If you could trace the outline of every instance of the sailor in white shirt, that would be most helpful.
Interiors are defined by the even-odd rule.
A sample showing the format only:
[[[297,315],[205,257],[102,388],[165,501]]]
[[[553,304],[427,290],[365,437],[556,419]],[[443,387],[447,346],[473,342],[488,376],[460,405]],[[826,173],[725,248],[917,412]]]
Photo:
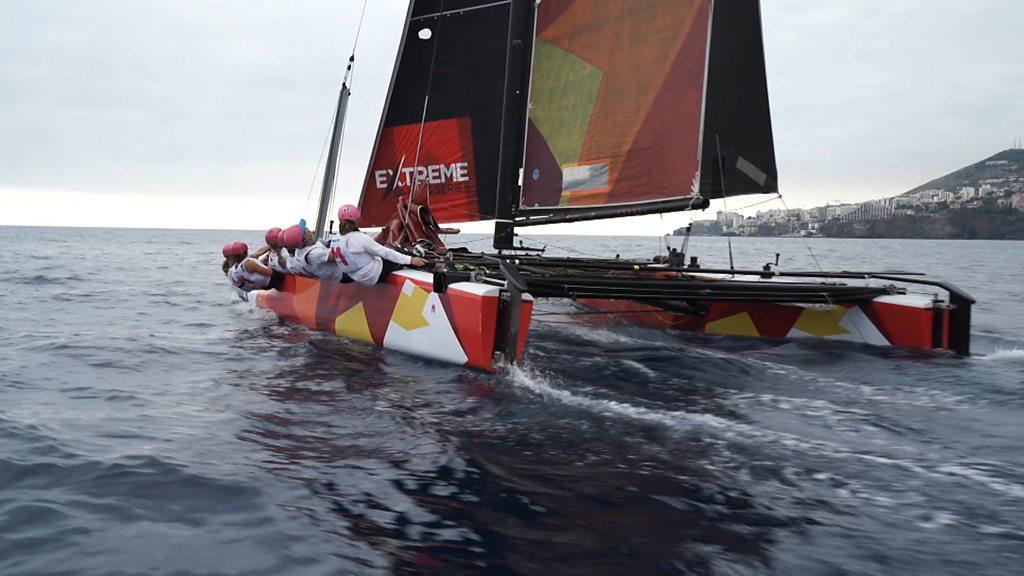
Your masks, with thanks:
[[[278,288],[283,280],[283,276],[260,263],[256,258],[248,255],[248,246],[243,242],[234,242],[223,247],[222,252],[226,260],[222,267],[230,282],[242,291],[247,292],[272,288]]]
[[[424,259],[403,254],[379,244],[366,234],[360,231],[357,224],[360,216],[359,208],[352,205],[345,205],[339,208],[339,234],[332,239],[330,245],[330,255],[342,273],[349,279],[363,285],[372,285],[383,282],[391,273],[404,265],[420,267],[427,263]]]
[[[267,245],[252,255],[273,270],[283,274],[287,274],[291,273],[287,266],[288,255],[281,243],[281,239],[282,229],[275,227],[268,229],[265,235],[265,240]]]
[[[341,268],[324,245],[314,239],[314,232],[300,224],[285,229],[281,234],[282,243],[284,247],[294,251],[294,255],[289,258],[287,262],[289,271],[293,274],[311,276],[330,281],[341,282],[343,277]]]

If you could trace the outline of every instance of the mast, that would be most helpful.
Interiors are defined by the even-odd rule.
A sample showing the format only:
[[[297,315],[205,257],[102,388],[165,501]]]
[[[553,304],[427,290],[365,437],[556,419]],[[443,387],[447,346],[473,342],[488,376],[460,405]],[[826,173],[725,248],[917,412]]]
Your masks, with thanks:
[[[506,60],[506,89],[502,122],[501,142],[507,143],[502,146],[498,169],[499,179],[495,210],[495,227],[493,247],[498,250],[513,248],[515,220],[522,177],[522,160],[524,154],[532,62],[538,0],[512,0],[509,27],[510,48]]]
[[[316,219],[315,238],[324,239],[326,221],[334,189],[339,150],[343,133],[348,103],[351,92],[348,84],[349,74],[352,67],[354,56],[349,59],[348,69],[340,91],[336,109],[335,120],[331,136],[329,149]]]

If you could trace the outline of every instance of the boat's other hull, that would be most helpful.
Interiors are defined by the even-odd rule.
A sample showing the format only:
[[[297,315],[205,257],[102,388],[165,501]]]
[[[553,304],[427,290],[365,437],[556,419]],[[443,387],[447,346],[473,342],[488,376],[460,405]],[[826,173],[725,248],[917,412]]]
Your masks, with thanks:
[[[273,311],[283,318],[316,330],[367,342],[421,357],[488,371],[497,369],[495,352],[496,340],[500,340],[500,289],[494,286],[471,282],[460,282],[449,285],[443,294],[433,292],[433,275],[411,270],[402,270],[391,275],[384,283],[368,287],[353,283],[343,284],[302,277],[287,277],[281,289],[256,292],[255,305]],[[529,295],[523,295],[515,361],[524,350],[534,303]]]
[[[775,339],[794,338],[818,338],[859,342],[874,345],[927,349],[951,349],[949,308],[926,296],[908,295],[881,296],[863,305],[800,305],[737,301],[705,303],[708,313],[703,316],[667,311],[637,301],[581,299],[580,303],[589,308],[617,313],[616,318],[659,329],[672,329],[702,333]]]

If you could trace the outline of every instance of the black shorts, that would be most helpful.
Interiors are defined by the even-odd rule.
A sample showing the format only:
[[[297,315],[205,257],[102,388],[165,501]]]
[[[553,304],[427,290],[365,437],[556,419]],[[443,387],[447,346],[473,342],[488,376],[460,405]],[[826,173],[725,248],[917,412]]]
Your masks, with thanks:
[[[384,282],[391,273],[403,267],[403,265],[395,263],[391,261],[387,260],[382,260],[382,268],[379,276],[376,283],[379,284]]]
[[[283,284],[285,277],[285,275],[275,270],[272,273],[270,282],[267,287],[269,289],[280,289]]]

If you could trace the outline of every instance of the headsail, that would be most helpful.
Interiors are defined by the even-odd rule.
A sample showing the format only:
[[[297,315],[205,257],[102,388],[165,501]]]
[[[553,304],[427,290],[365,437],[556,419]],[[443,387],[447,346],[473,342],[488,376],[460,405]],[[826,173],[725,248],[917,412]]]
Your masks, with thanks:
[[[758,0],[719,0],[714,3],[714,7],[705,111],[700,194],[707,198],[723,197],[722,174],[725,178],[724,194],[730,196],[761,193],[774,193],[778,191],[776,162],[769,105],[759,4]]]
[[[453,222],[493,219],[501,175],[499,171],[503,144],[510,131],[504,131],[509,54],[516,49],[512,45],[512,10],[521,3],[510,0],[412,0],[382,122],[360,199],[364,226],[381,226],[394,216],[399,197],[409,195],[413,184],[426,182],[430,206],[438,221]]]

